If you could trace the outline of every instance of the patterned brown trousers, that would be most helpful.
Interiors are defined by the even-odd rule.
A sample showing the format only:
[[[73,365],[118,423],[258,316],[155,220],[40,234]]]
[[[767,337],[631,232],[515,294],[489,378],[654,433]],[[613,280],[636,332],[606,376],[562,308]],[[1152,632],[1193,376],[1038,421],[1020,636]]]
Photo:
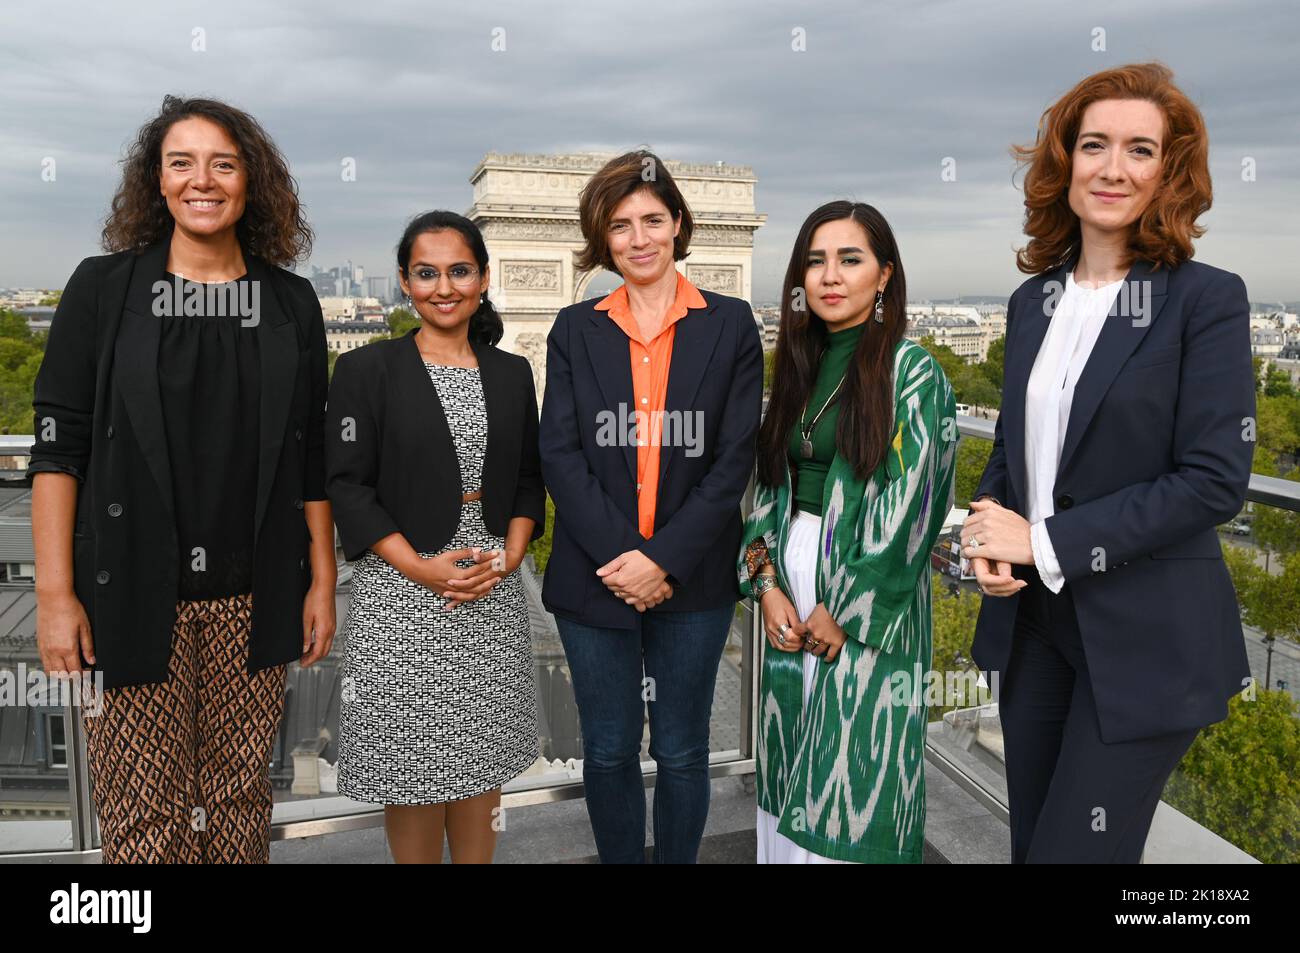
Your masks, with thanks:
[[[105,690],[99,714],[83,713],[92,788],[100,825],[103,863],[267,863],[273,796],[268,772],[272,748],[284,710],[285,665],[249,674],[246,668],[251,626],[251,593],[218,599],[180,602],[173,634],[168,681]]]

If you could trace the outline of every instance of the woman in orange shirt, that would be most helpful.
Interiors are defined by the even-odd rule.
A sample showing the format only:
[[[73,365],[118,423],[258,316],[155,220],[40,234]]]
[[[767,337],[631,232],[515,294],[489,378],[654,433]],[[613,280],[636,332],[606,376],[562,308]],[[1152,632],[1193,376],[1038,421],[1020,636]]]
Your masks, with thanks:
[[[543,587],[544,604],[555,614],[571,671],[583,732],[586,800],[601,861],[642,863],[645,856],[645,798],[639,755],[648,705],[651,755],[657,764],[654,816],[655,862],[694,863],[707,816],[709,725],[715,678],[739,594],[733,566],[742,526],[739,504],[750,477],[761,407],[762,349],[752,311],[745,301],[697,289],[673,265],[687,254],[693,223],[682,194],[658,156],[640,150],[615,158],[593,176],[580,197],[580,222],[587,243],[578,260],[581,271],[604,269],[622,275],[626,284],[601,300],[581,302],[559,311],[548,340],[547,380],[541,423],[541,469],[557,511],[553,547]]]

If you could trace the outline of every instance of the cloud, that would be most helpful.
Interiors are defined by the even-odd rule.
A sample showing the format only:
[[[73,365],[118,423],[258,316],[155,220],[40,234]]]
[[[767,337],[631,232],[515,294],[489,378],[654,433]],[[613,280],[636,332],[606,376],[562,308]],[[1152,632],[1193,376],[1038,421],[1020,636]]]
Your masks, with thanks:
[[[169,92],[213,95],[248,109],[270,130],[290,161],[318,239],[312,261],[327,266],[350,258],[373,274],[388,273],[403,221],[427,207],[467,210],[472,200],[468,176],[484,153],[616,150],[646,143],[669,159],[750,165],[758,176],[757,206],[769,216],[755,243],[754,298],[776,296],[794,235],[806,213],[830,198],[848,196],[879,206],[898,233],[913,297],[1009,293],[1020,280],[1009,249],[1019,243],[1022,208],[1007,147],[1032,139],[1041,110],[1084,75],[1109,66],[1155,58],[1167,63],[1207,116],[1217,199],[1197,256],[1244,275],[1253,298],[1300,298],[1294,274],[1300,239],[1291,210],[1300,207],[1300,129],[1293,100],[1300,76],[1290,44],[1296,16],[1284,0],[1239,9],[1225,4],[1174,2],[1120,4],[910,2],[794,4],[743,3],[430,5],[426,3],[227,3],[49,4],[10,0],[0,12],[0,285],[61,285],[81,257],[93,253],[124,145]],[[339,180],[342,157],[357,159],[357,182]],[[1257,182],[1239,180],[1244,155],[1257,160]],[[54,156],[59,178],[42,182],[41,161]],[[957,181],[941,181],[940,162],[956,159]],[[1091,49],[1095,27],[1106,30],[1106,52]],[[206,52],[192,50],[195,28],[203,30]],[[805,52],[791,49],[795,30],[807,39]]]

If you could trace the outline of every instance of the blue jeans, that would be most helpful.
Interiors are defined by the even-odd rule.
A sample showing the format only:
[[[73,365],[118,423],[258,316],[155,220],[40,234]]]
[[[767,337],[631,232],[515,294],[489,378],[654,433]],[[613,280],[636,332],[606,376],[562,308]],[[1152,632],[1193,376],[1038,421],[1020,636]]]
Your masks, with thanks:
[[[695,863],[707,816],[710,794],[708,763],[710,717],[717,671],[734,613],[734,604],[716,609],[686,612],[648,612],[639,616],[639,630],[593,627],[556,617],[570,670],[582,728],[586,803],[601,863],[643,863],[645,858],[645,792],[639,758],[644,713],[648,705],[650,730],[649,753],[658,766],[653,818],[655,863]]]

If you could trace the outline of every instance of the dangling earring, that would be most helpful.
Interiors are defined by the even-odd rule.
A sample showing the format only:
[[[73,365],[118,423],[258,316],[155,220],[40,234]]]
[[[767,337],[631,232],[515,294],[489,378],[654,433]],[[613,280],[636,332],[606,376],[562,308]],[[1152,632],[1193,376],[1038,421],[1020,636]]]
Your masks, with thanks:
[[[875,312],[873,320],[877,323],[882,324],[884,323],[883,291],[878,290],[875,305]]]

